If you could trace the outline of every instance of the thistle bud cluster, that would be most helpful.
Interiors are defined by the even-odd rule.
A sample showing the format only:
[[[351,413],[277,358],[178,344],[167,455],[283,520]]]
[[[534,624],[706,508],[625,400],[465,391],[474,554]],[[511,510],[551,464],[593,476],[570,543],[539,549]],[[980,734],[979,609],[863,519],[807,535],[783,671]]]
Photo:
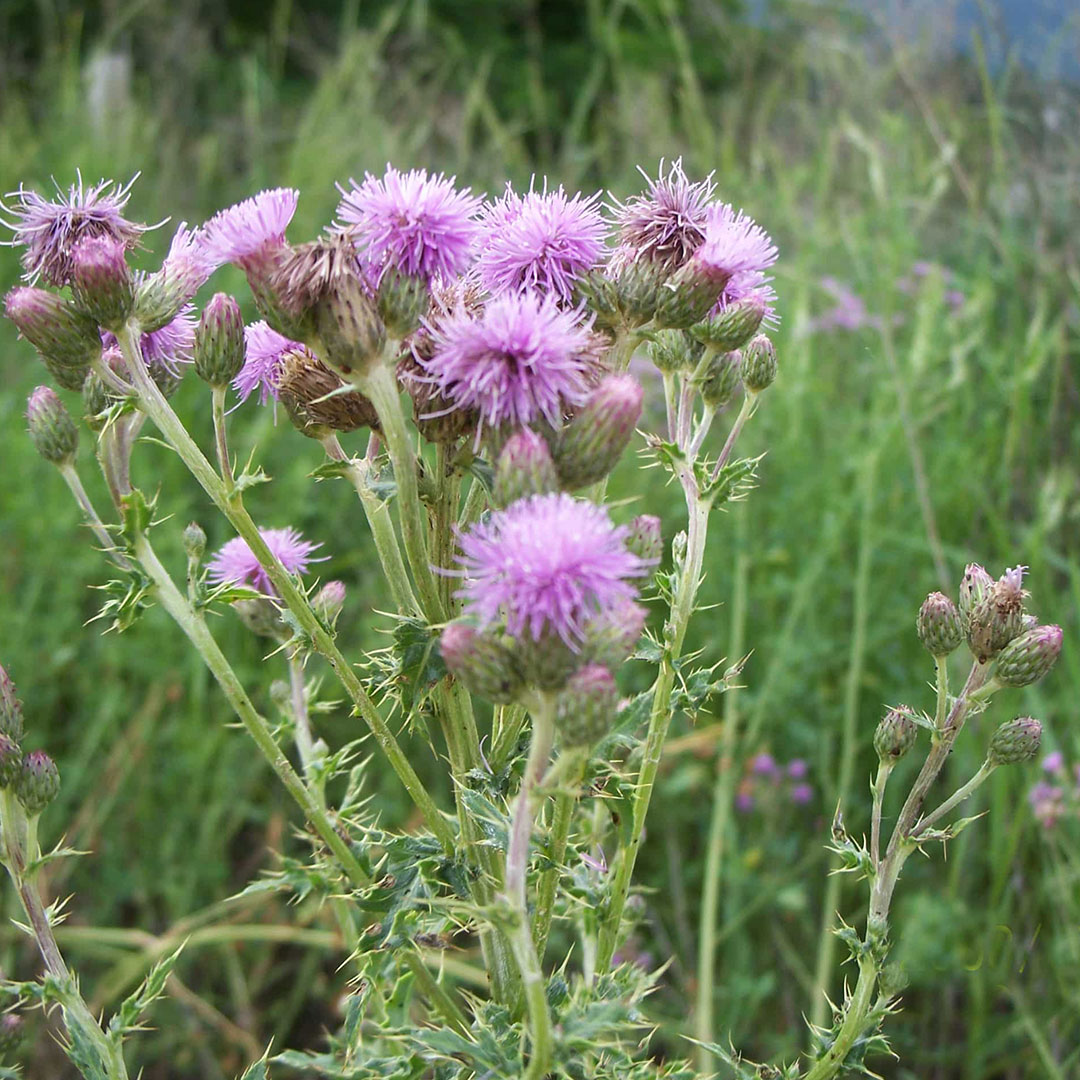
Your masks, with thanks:
[[[15,687],[5,670],[0,666],[0,788],[11,790],[29,815],[36,816],[57,796],[60,784],[58,768],[48,754],[39,750],[24,755],[20,746],[24,728],[22,706],[17,696]]]

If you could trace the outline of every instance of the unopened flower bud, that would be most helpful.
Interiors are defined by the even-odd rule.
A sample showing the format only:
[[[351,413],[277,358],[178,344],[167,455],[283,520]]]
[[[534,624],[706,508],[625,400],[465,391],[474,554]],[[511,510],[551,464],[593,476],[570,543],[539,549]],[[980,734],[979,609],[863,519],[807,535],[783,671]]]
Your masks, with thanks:
[[[564,745],[572,747],[593,745],[612,728],[617,712],[619,696],[615,682],[609,670],[597,664],[589,664],[574,674],[557,698],[556,725]]]
[[[332,432],[352,431],[365,426],[378,428],[378,416],[369,398],[356,391],[347,389],[340,376],[305,349],[290,351],[283,356],[277,377],[278,397],[298,430],[312,438],[321,438]]]
[[[730,352],[741,348],[757,333],[765,313],[765,302],[758,297],[751,297],[731,304],[718,313],[713,314],[691,327],[689,332],[695,339],[719,352]]]
[[[33,751],[23,759],[19,773],[13,784],[16,796],[29,815],[39,814],[57,795],[60,785],[60,779],[57,767],[49,755],[42,751]]]
[[[597,664],[614,671],[630,657],[641,637],[647,616],[646,608],[628,598],[623,598],[596,616],[585,627],[582,656],[592,663]]]
[[[1005,686],[1020,687],[1034,683],[1046,675],[1056,662],[1062,647],[1062,628],[1056,625],[1043,625],[1027,631],[1012,639],[998,654],[992,672],[993,677]]]
[[[78,442],[78,431],[65,406],[53,390],[45,386],[38,386],[28,398],[26,415],[30,437],[39,455],[46,460],[58,466],[69,464],[74,460]]]
[[[327,364],[342,373],[364,372],[379,358],[385,339],[385,329],[372,302],[359,278],[341,280],[316,308],[316,330],[322,345]]]
[[[641,415],[644,390],[630,375],[609,375],[600,382],[579,412],[558,434],[553,451],[556,468],[563,487],[572,491],[601,480],[612,471],[629,442]]]
[[[731,274],[724,272],[718,274],[699,260],[692,258],[662,285],[654,318],[655,324],[664,328],[687,329],[703,320],[716,303]]]
[[[998,580],[982,591],[978,600],[973,603],[968,618],[967,639],[972,652],[980,662],[985,662],[994,656],[1007,644],[1021,632],[1023,615],[1022,604],[1025,594],[1022,588],[1023,567],[1018,566],[1009,570]]]
[[[993,586],[994,580],[986,570],[979,564],[973,563],[967,565],[959,589],[958,597],[959,601],[958,607],[965,630],[969,624],[971,612],[975,605],[989,589]]]
[[[231,605],[247,629],[257,636],[279,639],[285,634],[286,626],[281,617],[280,608],[268,597],[262,597],[234,600]]]
[[[664,285],[667,278],[667,269],[662,265],[646,259],[639,259],[627,264],[621,269],[615,282],[617,301],[624,325],[631,327],[641,326],[655,319],[660,302],[667,299]]]
[[[496,461],[493,494],[494,505],[504,507],[527,496],[547,494],[559,490],[559,480],[551,453],[546,442],[541,436],[529,429],[523,429],[510,436],[503,446]]]
[[[729,402],[739,388],[741,380],[742,352],[735,351],[717,354],[711,358],[704,374],[700,379],[699,386],[702,398],[706,405],[714,409],[721,408]]]
[[[619,299],[615,282],[602,270],[591,270],[580,276],[576,283],[577,298],[585,301],[587,307],[596,316],[594,325],[598,328],[614,328],[622,322]]]
[[[777,373],[777,359],[775,347],[770,339],[765,334],[758,334],[743,348],[740,372],[743,384],[750,393],[760,393],[774,383]]]
[[[80,389],[92,361],[101,354],[102,345],[97,322],[59,295],[38,288],[20,287],[12,290],[5,296],[5,314],[16,326],[20,334],[34,346],[62,386],[68,389]]]
[[[190,560],[197,563],[201,560],[205,551],[207,540],[205,532],[197,522],[192,521],[184,528],[182,536],[184,550]]]
[[[6,734],[0,734],[0,788],[7,789],[15,783],[22,771],[22,753],[17,741]]]
[[[687,371],[693,369],[700,358],[702,351],[700,344],[694,341],[682,330],[664,330],[655,334],[647,348],[647,354],[655,366],[663,372]]]
[[[23,718],[22,707],[17,695],[15,686],[4,668],[0,665],[0,732],[17,742],[23,737]]]
[[[328,625],[333,626],[344,607],[346,595],[346,586],[341,580],[332,580],[324,584],[314,598],[312,606],[317,616]]]
[[[874,748],[881,762],[891,764],[903,757],[915,743],[918,732],[917,726],[906,713],[911,712],[905,705],[888,711],[878,724],[874,737]]]
[[[100,235],[81,238],[71,249],[72,273],[72,289],[77,305],[101,326],[114,332],[120,329],[131,313],[134,305],[134,287],[132,275],[126,260],[126,248],[123,242],[107,235]]]
[[[9,1012],[0,1017],[0,1056],[10,1055],[16,1052],[21,1044],[26,1034],[24,1021],[20,1016],[14,1013]]]
[[[414,423],[425,440],[437,444],[449,445],[460,438],[475,433],[478,421],[478,412],[473,408],[458,407],[440,394],[434,382],[426,373],[416,358],[430,359],[434,352],[432,339],[426,328],[423,327],[402,344],[406,351],[397,364],[397,376],[400,384],[412,400]]]
[[[1018,717],[999,726],[992,736],[988,751],[987,761],[994,766],[1027,762],[1038,754],[1041,742],[1042,725],[1038,720],[1028,717]]]
[[[193,357],[196,374],[213,387],[227,387],[243,367],[245,360],[244,321],[237,301],[226,293],[216,293],[205,306],[195,333]]]
[[[379,316],[389,335],[399,339],[414,331],[429,308],[431,299],[427,282],[421,277],[411,275],[389,268],[382,275],[376,295],[376,305]]]
[[[653,515],[638,515],[629,524],[629,535],[626,540],[626,548],[644,561],[653,564],[658,563],[663,553],[662,524],[660,518]]]
[[[440,636],[440,649],[447,668],[469,691],[495,704],[504,704],[513,702],[523,687],[523,679],[516,667],[511,650],[492,631],[481,631],[463,621],[448,624]]]
[[[918,635],[925,648],[936,657],[946,656],[955,650],[962,642],[964,634],[959,611],[951,599],[940,592],[932,592],[926,599],[920,609],[917,622]]]
[[[573,649],[554,631],[546,628],[536,639],[527,631],[511,642],[511,646],[517,667],[522,672],[526,685],[545,691],[561,690],[570,678],[586,662],[581,650]]]

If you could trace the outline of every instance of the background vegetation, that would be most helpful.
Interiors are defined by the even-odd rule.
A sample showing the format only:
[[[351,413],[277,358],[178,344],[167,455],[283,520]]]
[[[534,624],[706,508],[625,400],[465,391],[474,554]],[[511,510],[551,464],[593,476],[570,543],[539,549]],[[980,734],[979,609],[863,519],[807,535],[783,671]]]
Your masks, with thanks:
[[[1046,745],[1080,762],[1075,703],[1080,695],[1080,499],[1077,355],[1078,96],[1074,87],[1035,77],[976,35],[958,57],[929,50],[943,35],[940,5],[921,38],[884,31],[838,6],[776,5],[751,21],[726,2],[659,0],[277,3],[142,5],[8,2],[0,6],[0,181],[3,187],[142,173],[131,202],[137,217],[197,220],[264,185],[294,184],[303,190],[294,236],[310,235],[331,217],[338,182],[386,163],[446,169],[481,191],[542,173],[568,186],[630,193],[661,159],[682,155],[692,175],[715,170],[723,197],[745,207],[777,237],[781,376],[747,436],[746,450],[768,451],[758,490],[717,528],[695,643],[713,660],[752,651],[742,691],[723,700],[721,716],[677,721],[641,867],[647,916],[637,946],[654,965],[672,959],[653,1007],[666,1020],[652,1044],[658,1054],[680,1052],[695,984],[701,870],[722,722],[738,718],[743,732],[731,767],[741,772],[758,752],[808,761],[813,801],[796,808],[781,787],[729,819],[724,852],[716,1027],[756,1060],[794,1055],[821,990],[839,1000],[842,979],[820,941],[834,910],[857,919],[863,892],[828,874],[827,825],[838,799],[855,831],[865,824],[873,726],[888,702],[928,706],[931,668],[914,635],[914,614],[928,590],[954,591],[966,561],[1028,566],[1041,620],[1064,625],[1067,646],[1055,673],[1015,704],[1047,721]],[[232,1076],[267,1044],[314,1047],[334,1017],[339,956],[321,913],[259,897],[223,904],[291,844],[295,815],[172,624],[155,610],[118,640],[91,623],[106,574],[58,477],[32,453],[21,415],[27,394],[45,373],[6,323],[0,329],[0,658],[22,691],[33,736],[59,759],[65,786],[43,827],[93,854],[52,874],[53,895],[74,894],[65,941],[96,1004],[115,1000],[168,943],[194,933],[154,1032],[137,1041],[147,1080]],[[1049,831],[1033,820],[1026,797],[1039,769],[1000,769],[977,800],[993,812],[940,859],[915,861],[905,874],[896,926],[910,985],[892,1031],[901,1061],[878,1066],[886,1076],[984,1079],[1080,1075],[1080,825],[1075,806]],[[379,646],[383,596],[359,510],[345,486],[308,480],[320,453],[253,403],[234,414],[236,448],[257,447],[275,481],[251,497],[258,520],[297,526],[325,544],[324,574],[346,579],[351,595],[341,627],[348,648]],[[175,519],[172,553],[179,569],[178,527],[195,517],[219,544],[229,533],[165,449],[149,444],[137,455],[137,479]],[[251,687],[283,674],[230,619],[219,631]],[[613,491],[677,518],[678,500],[626,461]],[[0,938],[0,967],[21,977],[37,970],[29,945],[10,925]],[[387,819],[400,818],[405,804],[375,759],[369,781]],[[977,729],[958,749],[950,773],[962,780],[980,761],[987,733]],[[26,1073],[65,1077],[63,1058],[40,1036]],[[195,417],[206,397],[193,385],[181,390],[180,414]],[[841,285],[866,305],[846,301],[851,329],[832,324]],[[324,719],[332,742],[351,733],[343,708]],[[14,252],[0,258],[0,284],[10,288],[19,272]],[[214,280],[246,297],[239,275]],[[205,441],[209,416],[191,421]]]

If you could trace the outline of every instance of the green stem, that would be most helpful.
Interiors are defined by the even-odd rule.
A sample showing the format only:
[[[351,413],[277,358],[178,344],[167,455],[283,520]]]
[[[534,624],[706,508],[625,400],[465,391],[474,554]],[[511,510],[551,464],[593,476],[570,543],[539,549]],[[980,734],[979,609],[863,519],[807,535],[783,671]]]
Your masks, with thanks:
[[[84,487],[73,462],[59,465],[59,470],[81,509],[87,523],[105,554],[124,570],[131,570],[131,563],[117,548]]]
[[[736,441],[746,423],[756,411],[759,395],[747,392],[744,397],[738,413],[715,465],[712,475],[712,481],[716,480],[730,456]]]
[[[561,870],[566,854],[573,815],[588,759],[587,751],[570,751],[574,759],[568,764],[566,779],[555,796],[549,843],[550,857],[555,866],[541,875],[533,923],[533,936],[538,959],[543,962]]]
[[[935,731],[940,734],[943,730],[948,710],[949,687],[948,672],[948,656],[934,656],[936,675],[937,698],[935,716]]]
[[[35,880],[36,874],[32,868],[40,858],[36,829],[36,817],[30,818],[10,789],[0,793],[0,828],[3,834],[3,859],[16,890],[47,971],[52,978],[72,1044],[84,1052],[91,1049],[98,1059],[100,1074],[112,1080],[128,1080],[119,1034],[111,1037],[104,1032],[79,992],[77,983],[67,966],[57,944],[50,919]]]
[[[225,397],[228,387],[212,386],[212,408],[216,450],[220,473],[227,489],[231,491],[234,485],[234,479],[228,447],[225,411]]]
[[[980,767],[976,774],[938,807],[933,811],[919,820],[913,828],[912,833],[913,838],[917,840],[924,831],[951,811],[970,796],[991,774],[997,766],[986,760]]]
[[[871,862],[876,871],[880,863],[880,837],[884,795],[888,779],[894,766],[891,762],[881,761],[878,768],[872,787],[871,846],[870,845]]]
[[[419,616],[420,609],[412,590],[390,514],[389,503],[377,495],[371,484],[372,463],[367,459],[351,459],[345,453],[336,435],[332,434],[321,441],[329,458],[344,465],[348,478],[359,498],[369,526],[383,573],[388,583],[394,603],[401,614]]]
[[[428,969],[420,953],[410,947],[403,950],[403,957],[412,972],[421,991],[427,998],[430,1004],[440,1012],[451,1028],[467,1039],[470,1035],[470,1029],[465,1015],[443,987],[434,977]]]
[[[553,1030],[546,995],[545,983],[529,922],[526,887],[530,840],[535,815],[536,791],[547,769],[554,740],[554,700],[551,695],[542,695],[532,710],[533,728],[530,748],[513,817],[508,847],[504,885],[512,913],[508,935],[521,976],[531,1040],[531,1054],[523,1080],[539,1080],[546,1075],[553,1051]]]
[[[846,1006],[845,1019],[833,1043],[826,1051],[810,1068],[802,1080],[826,1080],[838,1074],[843,1067],[848,1054],[862,1032],[873,1001],[873,995],[877,979],[877,970],[874,960],[866,955],[859,960],[859,977],[854,991]]]
[[[144,534],[137,534],[134,544],[134,554],[156,588],[159,601],[189,639],[217,681],[239,719],[287,790],[300,807],[318,834],[332,851],[350,880],[360,889],[369,884],[369,879],[345,840],[340,836],[316,797],[293,769],[274,737],[268,724],[257,712],[228,661],[220,649],[202,617],[179,591]]]
[[[337,647],[332,636],[315,615],[306,597],[269,548],[236,492],[230,493],[149,376],[142,358],[137,324],[129,324],[117,335],[130,374],[137,390],[140,407],[147,413],[205,491],[245,541],[267,574],[277,594],[292,613],[316,650],[328,660],[359,713],[434,834],[448,853],[453,852],[455,841],[452,831],[360,681],[354,669]]]
[[[375,363],[367,373],[352,378],[356,388],[370,399],[378,415],[383,438],[392,462],[397,490],[398,511],[405,551],[425,615],[430,623],[438,623],[446,618],[429,555],[426,514],[420,501],[417,476],[418,460],[412,446],[393,370],[387,363]]]
[[[470,483],[458,521],[459,528],[464,529],[476,521],[488,504],[488,494],[482,483],[474,477]]]
[[[714,1043],[713,1012],[717,942],[716,935],[721,882],[723,877],[724,845],[733,797],[737,732],[739,719],[737,690],[731,689],[724,696],[723,732],[717,763],[704,871],[704,881],[699,928],[697,979],[698,986],[695,1013],[695,1036],[699,1043]],[[747,606],[747,557],[741,542],[745,527],[745,515],[739,515],[740,544],[736,560],[731,620],[731,645],[728,654],[736,659],[743,654]],[[708,1051],[699,1046],[698,1069],[703,1073],[708,1071]]]

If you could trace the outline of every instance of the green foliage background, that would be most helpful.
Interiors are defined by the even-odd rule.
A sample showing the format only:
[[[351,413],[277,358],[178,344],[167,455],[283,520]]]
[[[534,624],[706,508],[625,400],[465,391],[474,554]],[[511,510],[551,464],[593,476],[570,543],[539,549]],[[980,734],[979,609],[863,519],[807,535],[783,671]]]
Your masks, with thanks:
[[[730,3],[638,0],[226,4],[84,5],[14,1],[0,6],[0,179],[5,187],[142,173],[131,202],[136,218],[196,221],[264,185],[292,184],[303,192],[292,236],[309,236],[332,216],[335,183],[386,163],[445,169],[482,191],[543,174],[568,186],[630,194],[661,159],[683,155],[689,173],[715,171],[722,195],[758,217],[780,244],[780,378],[749,431],[744,452],[767,452],[757,491],[716,525],[693,641],[709,660],[753,650],[742,691],[722,704],[742,725],[736,769],[760,750],[809,761],[814,802],[797,811],[782,799],[733,817],[725,846],[717,1023],[753,1059],[793,1055],[804,1044],[827,903],[856,920],[863,893],[847,884],[827,896],[826,826],[839,799],[854,832],[866,827],[872,728],[887,703],[930,704],[932,670],[914,635],[914,615],[925,592],[956,585],[966,561],[1028,566],[1036,611],[1066,629],[1066,650],[1053,676],[984,719],[963,741],[948,772],[960,782],[981,762],[989,722],[1013,708],[1045,719],[1047,747],[1080,761],[1075,722],[1080,685],[1076,195],[1080,170],[1076,88],[1038,81],[1012,64],[989,65],[981,38],[964,58],[930,58],[935,22],[920,40],[897,40],[835,6],[787,3],[751,23]],[[295,815],[172,624],[156,610],[119,639],[91,623],[107,573],[57,475],[32,453],[20,413],[43,371],[6,323],[0,326],[0,652],[25,701],[32,742],[57,756],[65,786],[43,829],[93,853],[52,875],[53,895],[74,894],[64,943],[97,1007],[114,1001],[173,938],[197,930],[154,1031],[136,1042],[146,1079],[233,1076],[267,1044],[318,1047],[342,985],[317,910],[220,906],[294,840]],[[1070,1077],[1080,1073],[1079,820],[1069,815],[1049,834],[1032,820],[1025,797],[1038,768],[1000,770],[976,801],[992,813],[940,859],[913,861],[901,884],[898,943],[911,983],[892,1029],[900,1062],[880,1066],[890,1077]],[[722,717],[677,721],[641,864],[646,911],[638,946],[656,962],[672,959],[652,1008],[665,1020],[652,1045],[658,1054],[680,1052],[694,986],[701,867]],[[318,450],[252,404],[234,414],[234,447],[255,449],[273,480],[249,500],[260,523],[299,526],[332,556],[320,571],[349,583],[342,641],[355,652],[384,643],[386,599],[358,507],[344,484],[310,482]],[[179,528],[194,517],[219,545],[230,534],[166,450],[147,444],[137,456],[136,479],[173,518],[158,540],[180,569]],[[282,668],[228,618],[218,631],[262,708]],[[611,490],[679,527],[679,498],[626,460]],[[813,321],[834,304],[823,276],[850,283],[882,329],[824,330]],[[35,956],[10,924],[0,934],[0,968],[21,978],[35,971]],[[386,821],[401,820],[405,801],[376,758],[369,779]],[[205,445],[210,428],[207,395],[188,384],[177,406]],[[67,1076],[48,1038],[37,1038],[27,1075]],[[907,293],[898,286],[919,259],[948,268]],[[130,82],[92,78],[111,55],[131,61]],[[283,928],[275,943],[241,941],[235,923]],[[332,743],[353,733],[343,708],[324,719]],[[0,285],[16,282],[17,258],[0,255]],[[241,277],[229,270],[214,281],[247,300]],[[440,769],[420,739],[412,741],[428,772]],[[842,979],[831,970],[825,989],[839,1001]],[[946,304],[947,287],[964,291],[959,311]],[[169,230],[147,240],[159,258]],[[87,439],[82,470],[95,488]]]

